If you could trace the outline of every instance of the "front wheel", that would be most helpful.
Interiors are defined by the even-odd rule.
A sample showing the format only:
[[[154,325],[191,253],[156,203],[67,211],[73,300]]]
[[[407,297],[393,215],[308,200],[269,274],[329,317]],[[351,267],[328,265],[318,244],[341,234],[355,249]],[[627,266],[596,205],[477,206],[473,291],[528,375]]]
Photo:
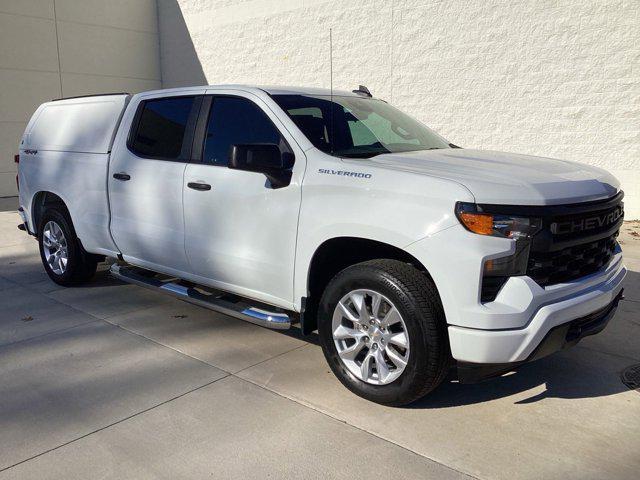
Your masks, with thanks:
[[[337,275],[328,285],[321,300],[319,315],[319,336],[325,357],[334,373],[347,388],[358,395],[374,402],[394,406],[406,405],[422,397],[437,387],[443,380],[448,370],[449,350],[445,318],[436,288],[427,276],[412,266],[395,260],[373,260],[348,267]]]
[[[38,232],[39,249],[43,265],[50,279],[59,285],[68,286],[74,285],[90,280],[94,275],[97,268],[97,261],[95,256],[84,251],[77,237],[66,210],[50,206],[44,213],[41,220]]]

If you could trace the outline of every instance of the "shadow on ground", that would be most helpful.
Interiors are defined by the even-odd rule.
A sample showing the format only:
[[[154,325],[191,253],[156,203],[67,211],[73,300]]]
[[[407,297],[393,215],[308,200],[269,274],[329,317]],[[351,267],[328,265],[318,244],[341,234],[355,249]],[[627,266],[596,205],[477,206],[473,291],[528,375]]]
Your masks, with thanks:
[[[434,393],[408,407],[430,409],[445,408],[476,404],[507,397],[531,390],[544,385],[545,390],[525,399],[514,402],[518,404],[530,404],[548,398],[571,399],[581,399],[614,395],[628,390],[619,379],[619,373],[601,370],[590,371],[583,362],[576,359],[573,354],[578,354],[580,347],[575,347],[563,355],[558,354],[524,366],[505,376],[474,384],[461,384],[454,380],[450,380],[442,385]]]

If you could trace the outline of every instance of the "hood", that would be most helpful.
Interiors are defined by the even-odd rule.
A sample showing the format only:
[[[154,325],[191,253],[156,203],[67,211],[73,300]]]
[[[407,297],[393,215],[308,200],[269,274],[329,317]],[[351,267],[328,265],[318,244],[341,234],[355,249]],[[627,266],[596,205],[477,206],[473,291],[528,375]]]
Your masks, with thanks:
[[[619,183],[615,177],[604,170],[580,163],[541,157],[501,152],[461,149],[432,150],[378,155],[369,160],[374,164],[383,167],[441,178],[457,182],[471,191],[477,203],[527,205],[551,205],[586,202],[608,198],[616,194],[619,188]]]

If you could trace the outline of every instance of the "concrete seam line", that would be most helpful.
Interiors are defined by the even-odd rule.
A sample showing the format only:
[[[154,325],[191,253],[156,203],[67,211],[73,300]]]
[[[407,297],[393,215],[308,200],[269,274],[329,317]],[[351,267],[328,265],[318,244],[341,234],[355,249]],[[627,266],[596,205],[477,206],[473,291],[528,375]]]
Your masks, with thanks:
[[[0,353],[4,348],[10,347],[48,336],[64,332],[78,328],[99,321],[96,319],[92,319],[73,326],[67,327],[41,334],[31,337],[19,340],[5,344],[0,344]]]
[[[100,319],[105,323],[111,326],[116,327],[122,330],[127,333],[140,337],[148,341],[157,345],[171,350],[181,355],[210,367],[224,372],[227,376],[233,374],[228,371],[197,358],[190,355],[175,348],[145,336],[145,335],[132,331],[120,325],[111,322],[105,319]]]
[[[269,358],[265,359],[243,368],[231,374],[236,377],[238,374],[256,366],[277,358],[292,352],[296,350],[304,348],[310,345],[308,344],[304,344],[280,353]],[[240,376],[236,378],[241,378]]]
[[[475,476],[419,453],[394,441],[379,435],[366,429],[348,422],[318,408],[285,395],[263,385],[256,383],[251,380],[237,376],[232,374],[232,376],[258,387],[282,398],[288,400],[318,413],[322,415],[344,424],[378,439],[396,446],[401,449],[419,457],[423,458],[452,471],[459,473],[473,479],[480,480],[479,477]]]
[[[229,375],[235,376],[236,374],[258,365],[286,354],[298,349],[308,346],[308,344],[297,346],[263,360],[257,362],[251,365],[245,367],[235,372],[231,372],[211,363],[193,356],[176,348],[145,336],[144,334],[138,333],[128,329],[118,324],[113,323],[106,319],[100,319],[110,325],[121,329],[128,333],[144,338],[144,339],[163,347],[167,348],[175,352],[213,368],[215,368]]]
[[[113,315],[106,318],[100,318],[88,312],[86,312],[72,305],[63,302],[53,297],[48,294],[44,294],[26,286],[9,279],[6,280],[20,287],[25,288],[30,291],[40,294],[49,299],[61,305],[69,308],[75,311],[89,316],[95,319],[66,329],[62,329],[55,332],[51,332],[27,339],[22,340],[14,343],[18,343],[49,335],[58,332],[68,330],[99,321],[120,329],[130,334],[135,335],[155,344],[169,349],[193,360],[201,363],[210,367],[215,368],[228,375],[232,373],[221,368],[199,359],[167,345],[161,343],[136,332],[134,332],[107,320],[108,319],[120,314]],[[132,310],[123,314],[126,314],[138,311],[139,310]],[[4,347],[6,345],[0,345],[0,349]]]
[[[76,75],[96,77],[101,77],[123,79],[134,80],[147,81],[160,82],[160,79],[156,78],[141,77],[127,76],[111,74],[95,74],[83,72],[69,71],[65,71],[65,74],[70,75]]]
[[[84,26],[95,27],[107,30],[107,29],[111,29],[121,31],[125,31],[149,35],[158,35],[158,31],[142,30],[132,28],[112,25],[106,24],[101,24],[85,22],[74,20],[60,20],[61,23],[73,24],[78,25]]]
[[[210,367],[215,368],[229,375],[233,373],[222,368],[195,357],[175,348],[150,338],[140,333],[135,332],[110,321],[108,319],[120,315],[132,313],[145,309],[136,309],[126,312],[109,316],[104,318],[98,317],[88,312],[86,312],[72,305],[63,302],[56,298],[52,297],[48,294],[43,294],[18,283],[8,279],[8,281],[16,285],[38,293],[61,305],[68,307],[76,311],[90,316],[96,319],[95,321],[101,321],[111,326],[116,327],[130,334],[138,336],[157,345],[167,348],[181,355],[201,363]],[[239,372],[264,362],[267,361],[294,350],[306,346],[305,344],[256,363],[239,370]],[[92,321],[84,323],[91,323]],[[48,335],[49,333],[43,335]]]
[[[184,396],[211,385],[221,380],[230,376],[229,374],[192,389],[141,411],[135,413],[112,423],[80,436],[76,438],[54,447],[9,466],[0,469],[0,473],[39,457],[78,441],[83,439],[89,436],[131,419],[137,416],[145,413],[171,402]]]
[[[53,17],[54,25],[56,40],[57,58],[58,64],[58,70],[60,86],[60,98],[64,97],[62,81],[61,57],[60,54],[60,44],[58,28],[58,22],[56,8],[56,0],[53,0]]]

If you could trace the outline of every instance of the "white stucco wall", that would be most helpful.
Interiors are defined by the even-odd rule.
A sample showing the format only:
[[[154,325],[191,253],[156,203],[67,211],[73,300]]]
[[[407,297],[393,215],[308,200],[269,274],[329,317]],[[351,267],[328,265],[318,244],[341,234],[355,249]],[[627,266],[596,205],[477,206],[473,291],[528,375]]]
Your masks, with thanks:
[[[18,152],[18,142],[32,113],[40,103],[63,96],[120,91],[136,92],[157,88],[161,85],[160,74],[156,0],[0,0],[0,196],[16,195],[14,155]]]
[[[334,87],[354,88],[362,82],[376,94],[425,122],[458,145],[476,148],[495,149],[575,160],[604,167],[620,177],[626,193],[627,218],[640,218],[640,0],[387,0],[351,1],[305,0],[158,0],[163,87],[201,83],[248,83],[329,86],[329,27],[334,31]]]

